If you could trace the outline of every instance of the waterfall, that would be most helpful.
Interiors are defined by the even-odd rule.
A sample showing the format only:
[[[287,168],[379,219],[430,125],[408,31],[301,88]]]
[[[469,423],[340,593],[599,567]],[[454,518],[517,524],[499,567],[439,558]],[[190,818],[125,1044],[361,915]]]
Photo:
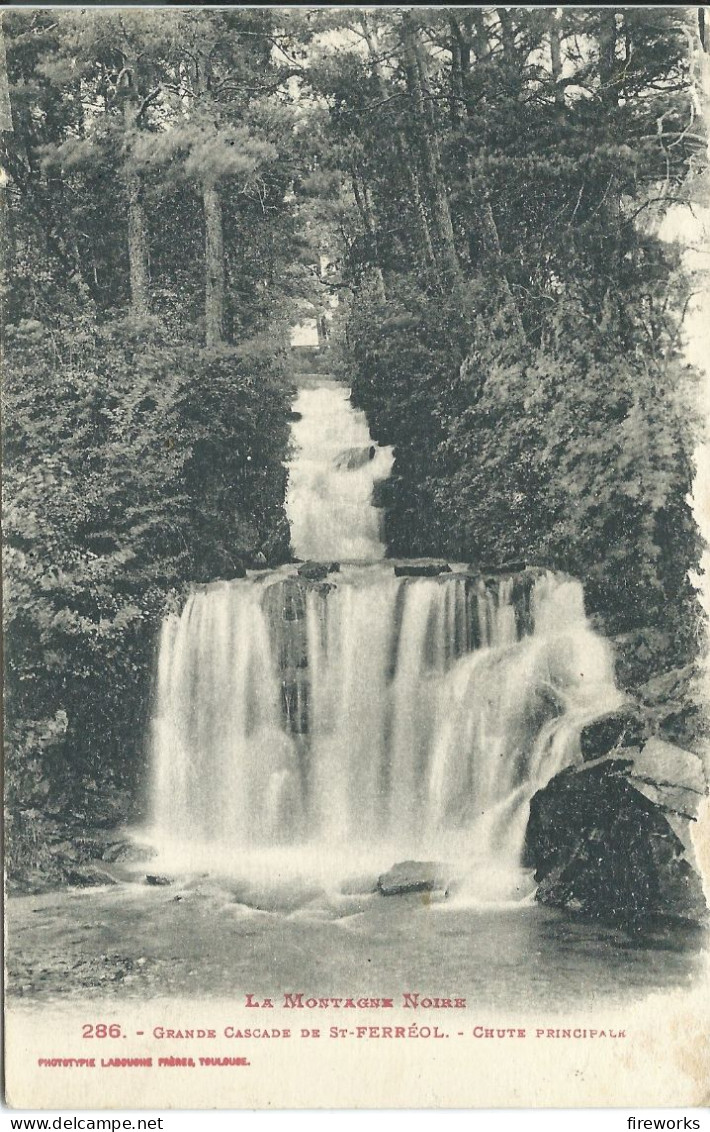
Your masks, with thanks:
[[[296,401],[288,508],[298,555],[331,562],[325,580],[299,575],[295,565],[194,589],[180,614],[171,614],[162,626],[153,730],[153,834],[156,842],[175,866],[312,872],[338,879],[357,869],[385,869],[405,857],[446,862],[462,897],[504,899],[526,892],[520,864],[531,796],[557,772],[580,759],[579,736],[582,725],[619,702],[610,647],[588,625],[580,583],[538,568],[507,576],[486,576],[461,566],[434,577],[397,575],[384,556],[371,489],[390,468],[392,453],[372,444],[364,417],[351,408],[345,388],[320,377]]]
[[[287,506],[291,528],[291,540],[296,556],[303,559],[358,561],[373,561],[383,557],[385,550],[381,540],[380,513],[371,503],[373,484],[389,475],[393,459],[391,449],[379,447],[372,442],[364,413],[356,410],[349,404],[349,389],[324,375],[300,392],[294,404],[295,421],[292,427],[292,443],[296,453],[289,466],[289,483]]]
[[[412,856],[467,863],[457,869],[473,876],[473,887],[494,869],[516,878],[531,795],[563,767],[579,759],[579,727],[617,699],[609,646],[587,626],[580,583],[540,571],[512,579],[488,580],[455,573],[438,578],[400,578],[385,564],[344,568],[325,583],[309,583],[286,570],[257,578],[217,584],[192,594],[181,614],[168,617],[162,631],[154,737],[155,766],[154,821],[157,841],[229,856],[279,846],[309,846],[334,862],[345,857],[385,862]]]

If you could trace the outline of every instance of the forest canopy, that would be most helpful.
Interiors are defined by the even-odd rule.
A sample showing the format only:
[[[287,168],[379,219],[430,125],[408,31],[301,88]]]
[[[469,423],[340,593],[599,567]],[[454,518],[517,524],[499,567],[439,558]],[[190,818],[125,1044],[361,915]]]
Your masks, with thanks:
[[[14,876],[53,872],[71,823],[121,820],[138,809],[155,637],[166,607],[189,586],[290,559],[284,504],[293,382],[288,331],[307,308],[318,313],[338,297],[327,350],[379,442],[395,446],[394,472],[381,493],[390,554],[448,557],[490,569],[522,562],[566,571],[584,580],[589,609],[620,643],[621,677],[632,685],[692,669],[704,632],[688,571],[697,568],[701,544],[689,504],[697,431],[697,377],[683,355],[683,321],[694,289],[679,246],[661,236],[667,211],[707,206],[707,138],[699,95],[703,37],[694,8],[563,8],[30,10],[3,13],[10,111],[2,136],[5,515],[4,534],[8,796]]]

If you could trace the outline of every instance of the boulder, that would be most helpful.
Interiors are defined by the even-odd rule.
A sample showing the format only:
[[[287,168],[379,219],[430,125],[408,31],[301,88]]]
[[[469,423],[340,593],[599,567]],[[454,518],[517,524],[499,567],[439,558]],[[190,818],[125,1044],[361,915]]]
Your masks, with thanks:
[[[339,562],[318,562],[308,561],[299,566],[298,571],[298,576],[307,580],[317,582],[324,581],[330,573],[337,572],[341,569]]]
[[[80,887],[94,887],[110,885],[114,885],[118,882],[108,871],[94,866],[85,865],[75,868],[71,868],[66,871],[65,876],[66,883],[71,886]]]
[[[429,862],[410,861],[396,863],[390,870],[379,877],[377,883],[377,891],[386,896],[391,896],[411,893],[441,891],[447,888],[448,878],[445,867],[441,863],[428,861]]]
[[[376,449],[375,445],[361,447],[353,447],[345,450],[336,457],[335,465],[338,469],[345,470],[355,470],[365,465],[376,457]]]
[[[481,573],[495,577],[507,574],[521,573],[525,571],[527,567],[527,563],[520,560],[513,560],[499,564],[491,565],[485,564],[480,567]]]
[[[169,886],[173,883],[172,879],[164,875],[152,874],[146,874],[145,879],[147,885],[160,887],[165,886]]]
[[[639,746],[644,740],[644,723],[635,707],[626,706],[609,712],[582,727],[580,737],[580,744],[583,760],[590,761],[608,755],[613,749]]]
[[[394,570],[395,576],[400,577],[433,577],[451,572],[449,564],[445,562],[436,562],[432,561],[421,563],[402,563],[395,565]]]
[[[670,669],[666,667],[673,653],[673,646],[667,635],[655,629],[649,628],[631,633],[611,636],[602,624],[603,635],[610,637],[615,651],[617,683],[631,689],[637,698],[650,734],[656,734],[682,748],[701,751],[707,747],[709,732],[705,702],[706,674],[699,664],[684,665]]]
[[[634,788],[668,813],[692,819],[696,818],[699,805],[707,790],[707,786],[701,760],[698,756],[675,745],[653,736],[634,757],[629,776]]]
[[[609,759],[579,768],[566,768],[532,798],[525,848],[525,865],[534,868],[538,887],[535,899],[542,904],[579,912],[593,918],[607,918],[628,922],[650,917],[665,916],[700,921],[708,915],[701,882],[684,844],[660,807],[636,788],[628,773],[633,761],[625,759]]]
[[[123,838],[119,840],[106,843],[100,858],[109,863],[128,862],[138,862],[151,859],[157,855],[157,850],[152,846],[136,842],[128,838]]]

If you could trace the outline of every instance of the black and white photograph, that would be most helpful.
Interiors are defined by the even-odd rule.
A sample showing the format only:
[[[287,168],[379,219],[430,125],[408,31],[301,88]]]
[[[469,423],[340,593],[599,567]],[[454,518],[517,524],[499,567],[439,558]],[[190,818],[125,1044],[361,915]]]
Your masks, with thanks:
[[[679,6],[165,6],[4,6],[0,47],[6,1012],[7,1102],[14,1107],[362,1107],[701,1105],[708,1099],[710,828],[708,720],[710,301],[710,9]]]

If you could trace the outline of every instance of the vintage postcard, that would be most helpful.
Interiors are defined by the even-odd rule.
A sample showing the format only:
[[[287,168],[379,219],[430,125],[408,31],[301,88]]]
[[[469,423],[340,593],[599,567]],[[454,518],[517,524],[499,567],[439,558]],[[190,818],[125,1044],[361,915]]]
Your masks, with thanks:
[[[709,313],[708,32],[702,7],[7,6],[1,14],[4,700],[6,843],[5,1099],[14,1109],[704,1106],[710,1094],[709,950],[710,820],[707,705]]]

